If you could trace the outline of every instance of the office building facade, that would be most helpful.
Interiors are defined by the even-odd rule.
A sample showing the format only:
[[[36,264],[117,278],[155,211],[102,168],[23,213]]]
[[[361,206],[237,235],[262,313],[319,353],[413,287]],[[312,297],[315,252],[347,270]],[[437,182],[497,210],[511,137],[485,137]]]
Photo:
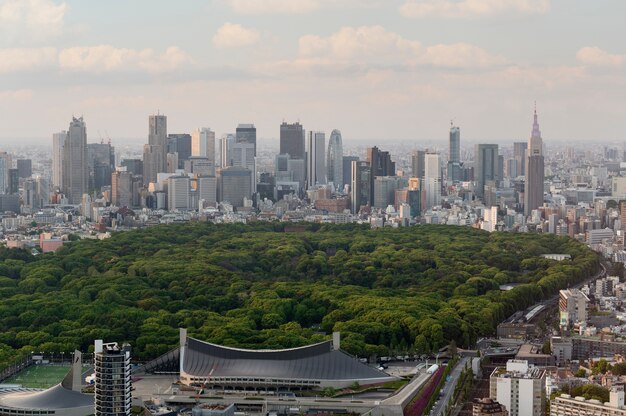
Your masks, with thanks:
[[[280,154],[289,154],[292,159],[300,159],[305,160],[305,132],[303,126],[298,122],[291,124],[284,122],[280,125]]]
[[[499,176],[499,163],[498,144],[477,144],[475,147],[475,160],[474,179],[476,184],[475,189],[475,195],[484,201],[484,190],[485,186],[491,183],[496,185],[501,178]]]
[[[343,162],[343,148],[341,132],[335,129],[331,133],[328,144],[326,161],[327,167],[326,179],[328,183],[333,183],[336,188],[342,189],[344,184],[343,171],[344,167]]]
[[[82,117],[79,118],[73,117],[68,130],[63,146],[62,189],[71,204],[80,204],[82,200],[83,194],[88,193],[88,176],[87,153],[87,138],[86,125]]]
[[[462,174],[461,170],[460,151],[460,128],[457,126],[451,125],[449,136],[449,157],[447,167],[447,178],[448,182],[456,182],[461,180]]]
[[[539,128],[537,112],[535,108],[533,127],[530,139],[528,145],[528,152],[525,176],[524,207],[524,212],[526,216],[530,215],[532,211],[543,205],[544,183],[544,168],[543,141],[541,136],[541,132]]]
[[[325,184],[326,182],[325,146],[325,132],[318,132],[310,131],[307,142],[307,179],[308,187],[310,188],[316,185]]]

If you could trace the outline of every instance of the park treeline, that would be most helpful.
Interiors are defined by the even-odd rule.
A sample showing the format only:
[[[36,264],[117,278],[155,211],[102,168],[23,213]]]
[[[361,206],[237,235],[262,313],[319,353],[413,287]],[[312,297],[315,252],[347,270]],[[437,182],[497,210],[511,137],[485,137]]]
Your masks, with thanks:
[[[479,336],[494,334],[497,324],[511,314],[590,276],[598,268],[598,256],[576,240],[546,234],[490,233],[468,227],[425,225],[395,229],[372,229],[359,225],[337,225],[266,223],[227,225],[188,223],[114,233],[110,239],[69,242],[56,253],[33,256],[23,250],[0,248],[0,363],[5,363],[32,350],[66,354],[76,348],[87,352],[95,339],[131,343],[136,360],[148,360],[176,347],[179,327],[187,327],[192,336],[215,343],[248,348],[289,348],[326,339],[333,330],[342,332],[342,349],[359,356],[433,352],[453,340],[460,346],[471,346]],[[540,257],[547,253],[568,253],[573,259],[559,262]],[[498,289],[505,283],[521,284],[506,292]]]

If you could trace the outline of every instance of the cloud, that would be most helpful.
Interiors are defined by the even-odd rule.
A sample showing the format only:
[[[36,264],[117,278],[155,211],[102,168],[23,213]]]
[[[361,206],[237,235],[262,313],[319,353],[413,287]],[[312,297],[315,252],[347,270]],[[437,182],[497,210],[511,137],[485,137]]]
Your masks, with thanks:
[[[172,71],[180,68],[192,62],[190,57],[178,47],[170,47],[160,54],[156,53],[153,49],[138,49],[117,48],[110,45],[99,45],[86,47],[74,47],[61,50],[59,54],[59,65],[61,69],[72,71],[96,72],[96,73],[116,71],[143,71],[151,73],[159,73]]]
[[[246,28],[238,24],[229,23],[227,22],[218,29],[212,40],[215,47],[222,49],[233,48],[238,48],[250,46],[257,44],[260,39],[259,33],[255,30]]]
[[[41,69],[45,67],[51,67],[57,65],[57,50],[54,48],[7,48],[5,49],[0,49],[0,74],[22,71],[32,71]]]
[[[62,32],[64,24],[64,18],[69,8],[65,2],[58,4],[50,0],[0,0],[0,34],[11,43],[18,41],[23,42],[24,40],[33,41],[47,40],[49,37],[58,35]]]
[[[420,67],[455,68],[481,68],[506,64],[506,59],[492,55],[479,47],[464,43],[444,45],[423,46],[419,41],[408,39],[396,33],[388,31],[381,26],[363,26],[359,27],[343,27],[337,32],[327,37],[308,35],[299,38],[299,54],[295,60],[262,64],[256,67],[263,73],[270,75],[274,72],[281,73],[301,73],[314,72],[318,74],[349,74],[366,72],[372,69],[388,69],[396,71],[413,71]]]
[[[21,102],[26,102],[31,101],[34,95],[33,90],[29,89],[19,89],[21,90],[16,90],[0,91],[0,102],[5,101],[10,103]]]
[[[506,14],[541,14],[546,13],[550,10],[551,0],[463,0],[459,1],[447,0],[409,0],[399,7],[400,12],[404,17],[411,18],[427,18],[431,17],[446,18],[462,18],[491,17]]]
[[[611,54],[597,47],[584,47],[577,52],[576,57],[581,63],[588,65],[595,66],[616,67],[620,67],[626,65],[626,55]]]
[[[320,0],[227,0],[227,1],[235,13],[251,15],[266,14],[302,14],[311,12],[317,10],[320,6]]]

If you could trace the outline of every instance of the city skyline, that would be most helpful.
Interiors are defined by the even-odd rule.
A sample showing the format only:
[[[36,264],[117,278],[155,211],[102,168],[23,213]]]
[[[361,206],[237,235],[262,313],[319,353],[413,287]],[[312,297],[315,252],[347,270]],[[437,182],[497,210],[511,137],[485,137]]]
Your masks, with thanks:
[[[0,1],[0,75],[0,106],[6,119],[0,137],[4,143],[17,140],[45,144],[52,132],[60,131],[72,113],[89,121],[91,140],[146,137],[144,115],[160,112],[169,116],[171,133],[189,133],[198,126],[208,126],[219,135],[232,132],[240,122],[255,124],[259,140],[278,139],[280,121],[301,122],[307,130],[342,130],[344,140],[423,141],[446,142],[449,119],[462,128],[464,141],[496,142],[527,139],[527,118],[536,99],[545,122],[541,123],[550,141],[625,141],[626,135],[619,127],[625,114],[620,102],[625,88],[626,53],[620,41],[625,30],[619,21],[626,11],[624,2],[608,1],[597,4],[560,0],[454,1],[410,0],[384,1],[270,0],[237,0],[193,1],[180,4],[141,1],[133,2],[82,3],[72,0]]]

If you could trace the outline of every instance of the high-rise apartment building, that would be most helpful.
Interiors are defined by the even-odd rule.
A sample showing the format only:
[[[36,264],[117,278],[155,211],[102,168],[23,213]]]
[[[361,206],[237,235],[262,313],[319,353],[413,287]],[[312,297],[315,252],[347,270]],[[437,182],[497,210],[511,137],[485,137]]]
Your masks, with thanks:
[[[326,184],[325,146],[325,136],[324,132],[318,132],[310,131],[307,142],[307,182],[309,188],[319,184]]]
[[[131,392],[131,350],[129,345],[124,345],[120,348],[117,343],[105,343],[101,340],[96,340],[94,351],[95,389],[95,416],[131,416],[131,403],[132,399]]]
[[[509,360],[506,365],[506,368],[500,367],[496,367],[490,377],[490,398],[500,403],[509,411],[509,416],[542,416],[544,411],[546,401],[545,384],[546,370],[529,366],[528,361],[522,360]]]
[[[305,160],[305,132],[303,126],[298,122],[291,124],[284,122],[280,125],[280,154],[289,154],[292,159],[300,159]]]
[[[427,210],[437,206],[441,205],[441,164],[440,155],[436,153],[426,153],[424,156],[424,174],[422,184],[422,205],[424,210]]]
[[[87,152],[87,138],[86,125],[82,117],[79,118],[73,117],[68,130],[63,146],[62,189],[71,204],[81,204],[83,195],[88,192],[88,175]]]
[[[528,146],[528,152],[525,176],[524,207],[524,212],[527,217],[532,211],[543,205],[544,183],[544,168],[543,141],[541,136],[541,132],[539,128],[537,112],[535,108],[533,127]]]
[[[498,151],[498,144],[477,144],[475,147],[475,153],[474,158],[475,162],[474,173],[474,179],[476,183],[475,192],[476,196],[480,198],[484,203],[484,187],[491,182],[497,185],[497,182],[501,179],[499,176],[499,165],[500,161]]]
[[[449,158],[447,166],[447,180],[450,182],[455,182],[461,180],[460,146],[460,128],[451,124],[449,136]]]
[[[256,157],[256,148],[257,142],[256,131],[256,127],[252,124],[239,124],[236,129],[235,138],[236,143],[246,143],[254,145],[254,157]]]
[[[192,132],[191,136],[192,156],[199,157],[206,157],[215,164],[215,132],[208,128],[204,127],[196,129]]]
[[[333,183],[336,188],[343,189],[344,181],[343,174],[344,176],[343,153],[343,149],[341,132],[336,129],[331,132],[328,145],[326,162],[327,166],[327,180],[329,183]]]
[[[52,164],[52,184],[54,188],[62,189],[62,183],[63,175],[62,177],[63,159],[63,148],[67,134],[66,130],[61,132],[53,134]]]

